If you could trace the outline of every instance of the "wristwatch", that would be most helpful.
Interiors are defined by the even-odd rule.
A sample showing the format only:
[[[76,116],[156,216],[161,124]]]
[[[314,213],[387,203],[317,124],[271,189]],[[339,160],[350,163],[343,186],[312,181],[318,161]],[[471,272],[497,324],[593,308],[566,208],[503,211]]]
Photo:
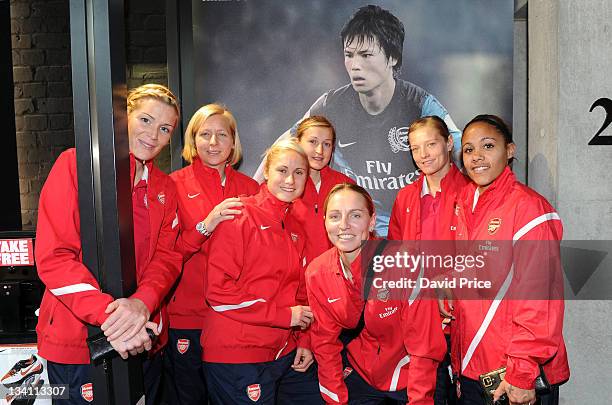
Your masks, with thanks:
[[[206,237],[209,237],[211,234],[211,232],[207,229],[204,221],[202,221],[198,223],[197,222],[196,227],[195,227],[198,232]]]

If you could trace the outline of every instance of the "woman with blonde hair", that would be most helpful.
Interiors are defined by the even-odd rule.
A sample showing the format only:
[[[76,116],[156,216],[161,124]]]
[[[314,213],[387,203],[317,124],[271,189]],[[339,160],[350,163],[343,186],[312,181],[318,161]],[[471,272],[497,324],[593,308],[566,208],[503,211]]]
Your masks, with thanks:
[[[62,403],[80,404],[87,403],[85,393],[89,390],[93,391],[89,350],[86,343],[88,325],[100,326],[110,342],[123,358],[151,349],[150,356],[143,364],[147,404],[155,402],[161,367],[160,351],[166,341],[167,325],[163,301],[180,272],[181,256],[175,250],[175,243],[178,233],[176,190],[170,178],[156,167],[153,161],[168,143],[179,118],[178,101],[169,89],[161,85],[147,84],[132,90],[127,99],[130,166],[137,289],[129,298],[115,298],[101,290],[97,281],[83,263],[82,259],[75,148],[62,153],[55,163],[41,192],[37,230],[36,257],[38,273],[46,288],[40,310],[37,328],[39,354],[47,360],[50,384],[66,384],[69,388],[69,399]],[[144,326],[161,335],[153,347]]]
[[[201,370],[202,351],[199,342],[204,324],[204,301],[208,246],[207,241],[219,223],[230,220],[239,215],[242,204],[236,196],[255,194],[259,188],[258,183],[233,168],[241,161],[242,153],[236,121],[230,110],[219,104],[209,104],[200,108],[192,117],[185,131],[183,157],[190,165],[171,174],[177,188],[179,215],[181,231],[177,244],[183,255],[183,271],[168,305],[170,329],[169,334],[170,345],[165,358],[168,375],[169,394],[173,399],[172,403],[189,404],[207,403],[206,385]]]
[[[264,173],[266,181],[257,195],[239,198],[243,205],[241,215],[233,220],[219,223],[209,242],[207,282],[205,294],[208,305],[205,316],[206,324],[202,332],[203,368],[212,402],[217,404],[247,404],[257,401],[268,404],[276,403],[309,404],[321,402],[314,368],[310,367],[314,359],[301,330],[307,328],[312,321],[311,309],[295,297],[303,295],[304,286],[299,284],[303,274],[304,250],[306,236],[291,212],[293,202],[302,195],[308,175],[308,158],[294,138],[274,144],[267,153]]]
[[[469,181],[452,162],[453,139],[445,122],[437,116],[427,116],[416,120],[409,126],[408,139],[412,158],[421,172],[418,180],[400,190],[394,203],[390,220],[388,238],[392,240],[415,241],[427,241],[454,240],[455,203],[458,193]],[[435,405],[455,404],[456,396],[448,370],[450,365],[450,354],[448,354],[437,370],[437,382],[435,396]],[[452,307],[448,302],[442,302],[440,307],[445,335],[450,353],[450,330],[448,326],[451,322],[452,316],[450,311]]]

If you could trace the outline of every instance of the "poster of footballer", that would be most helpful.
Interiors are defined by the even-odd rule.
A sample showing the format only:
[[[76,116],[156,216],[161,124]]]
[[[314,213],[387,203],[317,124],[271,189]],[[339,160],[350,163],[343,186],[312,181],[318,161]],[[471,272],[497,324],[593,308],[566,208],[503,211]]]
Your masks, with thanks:
[[[352,178],[371,193],[377,206],[377,233],[386,236],[389,212],[397,191],[418,178],[418,172],[408,151],[407,128],[413,120],[425,115],[437,115],[444,119],[456,141],[460,140],[460,129],[477,113],[494,113],[512,123],[513,35],[513,2],[504,0],[489,1],[481,0],[391,0],[366,2],[351,0],[284,0],[244,0],[212,1],[192,0],[193,58],[197,106],[213,102],[224,103],[236,116],[244,154],[240,170],[261,180],[261,155],[280,135],[289,136],[296,124],[306,115],[324,115],[335,126],[337,137],[332,167]]]

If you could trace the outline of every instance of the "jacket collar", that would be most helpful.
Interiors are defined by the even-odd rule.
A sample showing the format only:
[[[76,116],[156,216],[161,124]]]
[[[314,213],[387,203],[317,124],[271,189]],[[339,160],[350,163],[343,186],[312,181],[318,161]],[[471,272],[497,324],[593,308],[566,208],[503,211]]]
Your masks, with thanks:
[[[440,188],[439,192],[443,192],[445,190],[450,190],[452,187],[449,185],[457,184],[458,176],[463,176],[452,162],[450,164],[450,168],[446,175],[442,179],[440,183]],[[430,194],[430,190],[424,175],[421,175],[419,179],[422,183],[420,188],[421,190],[420,197],[423,197],[425,195]]]
[[[322,184],[324,180],[327,179],[327,178],[331,172],[332,169],[329,166],[329,164],[320,170],[321,178],[321,180]]]
[[[130,152],[129,156],[130,164],[130,172],[131,188],[135,187],[134,186],[136,167],[136,159],[134,155]],[[144,170],[142,176],[142,178],[148,185],[151,172],[153,169],[153,160],[144,162]]]
[[[321,190],[324,190],[324,186],[326,183],[330,175],[332,169],[327,165],[322,169],[320,171],[320,183],[319,192],[317,192],[316,186],[310,175],[308,176],[305,187],[304,191],[303,196],[308,196],[309,194],[313,196],[319,194]]]
[[[487,195],[492,196],[497,195],[500,193],[506,193],[509,189],[516,181],[515,175],[511,170],[509,166],[506,166],[503,171],[492,183],[485,191],[481,193],[480,197]]]
[[[271,213],[274,217],[280,221],[284,219],[289,208],[292,204],[280,200],[273,195],[269,190],[266,183],[263,183],[260,188],[260,192],[254,196],[255,201],[258,206],[262,208],[266,211]]]
[[[195,156],[192,160],[192,165],[197,178],[199,173],[205,178],[211,178],[217,180],[220,185],[221,179],[218,170],[210,167],[204,164],[198,156]],[[225,174],[226,178],[226,185],[232,172],[232,169],[230,165],[226,165],[224,169]]]
[[[465,177],[453,163],[452,163],[449,171],[441,181],[441,190],[449,190],[456,186],[461,184],[465,184]],[[463,179],[463,183],[459,181]]]
[[[509,166],[506,166],[503,171],[489,186],[483,193],[478,192],[478,187],[475,183],[471,182],[464,202],[466,205],[466,212],[473,212],[477,205],[487,204],[499,200],[503,200],[507,195],[512,187],[516,182],[516,178]],[[478,202],[474,203],[476,197],[478,197]]]
[[[361,269],[362,254],[361,250],[360,252],[350,266],[350,270],[354,281],[361,278],[362,268]],[[343,271],[343,265],[341,262],[340,251],[334,246],[333,251],[332,259],[335,273],[344,276]]]

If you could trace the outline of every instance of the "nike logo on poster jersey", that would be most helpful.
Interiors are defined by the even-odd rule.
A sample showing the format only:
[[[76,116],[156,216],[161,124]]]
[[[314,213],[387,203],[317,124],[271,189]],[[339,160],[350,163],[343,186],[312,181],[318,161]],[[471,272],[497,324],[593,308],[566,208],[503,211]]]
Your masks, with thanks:
[[[356,144],[356,141],[354,142],[343,143],[339,141],[338,144],[339,147],[342,148],[343,148]]]
[[[40,366],[40,363],[35,363],[33,364],[32,364],[28,367],[27,368],[20,371],[21,376],[25,376],[29,374],[30,372],[35,366],[38,367]]]
[[[190,200],[191,199],[195,198],[201,194],[202,193],[190,194],[188,192],[187,196]]]
[[[260,228],[261,230],[265,230],[271,227],[272,226],[267,226],[261,225]]]
[[[327,299],[330,304],[335,302],[341,299],[342,298],[338,298],[332,299],[328,297],[328,299]]]

